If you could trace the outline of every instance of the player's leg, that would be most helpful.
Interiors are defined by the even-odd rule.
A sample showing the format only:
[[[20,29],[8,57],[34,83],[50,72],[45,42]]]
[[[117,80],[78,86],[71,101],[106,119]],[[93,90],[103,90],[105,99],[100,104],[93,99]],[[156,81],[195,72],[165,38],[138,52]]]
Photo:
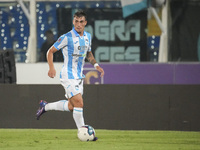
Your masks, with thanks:
[[[71,103],[67,100],[61,100],[56,102],[50,103],[45,102],[47,101],[41,100],[40,103],[40,107],[37,112],[36,115],[37,120],[39,120],[39,119],[41,115],[48,111],[54,110],[59,111],[73,111],[73,107]]]
[[[73,108],[73,117],[76,124],[77,128],[79,128],[84,125],[85,125],[84,121],[83,112],[83,97],[82,99],[83,91],[83,80],[81,79],[77,80],[69,80],[66,82],[64,83],[71,83],[67,86],[66,93],[66,97],[68,97],[70,103],[72,104]]]
[[[73,109],[72,105],[71,104],[68,100],[60,100],[60,101],[49,103],[48,102],[45,106],[45,111],[55,110],[56,111],[72,111]]]
[[[73,111],[73,118],[76,124],[77,128],[79,128],[84,125],[85,125],[84,121],[83,112],[83,99],[81,94],[80,93],[70,98],[69,100],[74,108]]]

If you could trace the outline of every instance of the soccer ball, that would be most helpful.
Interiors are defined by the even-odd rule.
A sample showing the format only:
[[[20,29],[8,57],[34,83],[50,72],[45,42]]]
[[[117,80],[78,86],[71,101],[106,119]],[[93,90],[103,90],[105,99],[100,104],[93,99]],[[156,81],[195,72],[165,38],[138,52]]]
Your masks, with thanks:
[[[80,141],[90,141],[94,140],[95,136],[95,131],[93,127],[89,125],[85,125],[81,127],[78,129],[78,131],[77,135]]]

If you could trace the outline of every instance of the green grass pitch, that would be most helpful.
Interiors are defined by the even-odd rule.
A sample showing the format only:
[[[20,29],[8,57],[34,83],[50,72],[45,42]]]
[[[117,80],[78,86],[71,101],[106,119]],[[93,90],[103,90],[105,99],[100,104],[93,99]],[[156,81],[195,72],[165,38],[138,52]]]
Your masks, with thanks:
[[[120,130],[100,130],[96,129],[96,134],[99,140],[95,142],[82,142],[78,140],[77,135],[77,130],[72,130],[68,129],[64,130],[62,129],[58,130],[52,129],[0,129],[0,150],[200,150],[200,132],[191,132],[169,131],[134,131],[126,130],[128,131]]]

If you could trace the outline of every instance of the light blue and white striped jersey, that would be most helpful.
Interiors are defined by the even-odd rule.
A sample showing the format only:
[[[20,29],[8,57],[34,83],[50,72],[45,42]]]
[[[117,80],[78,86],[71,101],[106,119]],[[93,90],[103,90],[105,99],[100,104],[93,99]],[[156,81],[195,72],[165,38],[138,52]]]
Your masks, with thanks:
[[[60,74],[60,78],[63,79],[81,79],[85,77],[83,73],[83,67],[85,62],[85,58],[87,54],[88,51],[91,51],[91,34],[87,32],[84,31],[84,33],[82,37],[78,34],[74,28],[72,30],[67,33],[60,36],[58,40],[55,42],[53,46],[58,50],[60,50],[61,49],[63,54],[64,60],[64,64]]]

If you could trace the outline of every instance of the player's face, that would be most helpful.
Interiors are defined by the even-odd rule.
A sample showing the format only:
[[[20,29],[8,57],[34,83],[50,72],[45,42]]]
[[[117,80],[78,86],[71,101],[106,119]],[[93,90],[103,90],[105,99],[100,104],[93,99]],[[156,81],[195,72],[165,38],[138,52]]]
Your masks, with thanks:
[[[85,25],[86,27],[87,21],[86,22],[85,17],[74,17],[73,21],[73,25],[74,25],[76,31],[82,36],[84,31]]]

